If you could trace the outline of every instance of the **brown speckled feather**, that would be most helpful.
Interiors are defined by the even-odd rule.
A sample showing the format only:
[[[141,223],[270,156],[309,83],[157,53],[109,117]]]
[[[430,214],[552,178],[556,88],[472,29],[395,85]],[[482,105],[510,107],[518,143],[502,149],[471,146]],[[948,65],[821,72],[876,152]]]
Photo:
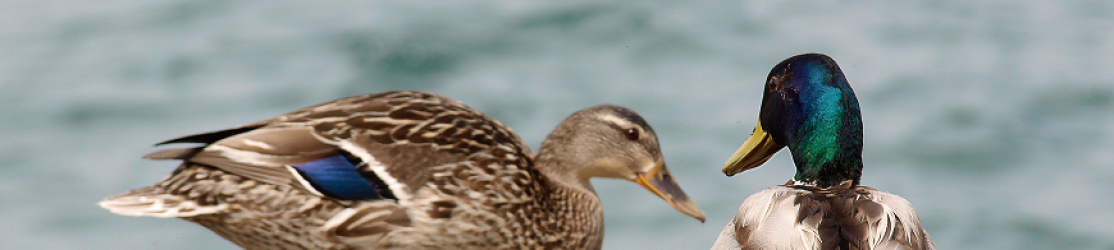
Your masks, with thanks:
[[[228,130],[170,140],[165,143],[198,142],[208,144],[198,149],[166,149],[146,156],[155,159],[181,159],[185,161],[170,177],[155,185],[106,199],[101,205],[115,213],[137,216],[178,217],[201,224],[242,247],[250,249],[518,249],[522,248],[571,249],[598,249],[602,235],[602,213],[595,193],[569,188],[541,175],[532,162],[533,154],[517,135],[497,121],[454,100],[421,92],[388,92],[353,97],[302,109],[277,117]],[[359,159],[358,170],[364,175],[379,178],[395,199],[356,201],[336,199],[321,195],[299,179],[289,165],[307,162],[338,153],[349,154]]]

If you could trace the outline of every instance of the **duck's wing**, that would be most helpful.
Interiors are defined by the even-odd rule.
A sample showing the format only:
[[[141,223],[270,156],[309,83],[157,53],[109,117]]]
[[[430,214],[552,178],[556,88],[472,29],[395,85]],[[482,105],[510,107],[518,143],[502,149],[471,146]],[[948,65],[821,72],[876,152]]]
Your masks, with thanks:
[[[780,186],[775,186],[753,194],[744,201],[734,217],[723,230],[712,248],[713,250],[786,249],[820,249],[819,223],[824,215],[820,212],[823,208],[822,203],[814,202],[798,202],[813,195],[810,191]]]
[[[145,157],[155,159],[178,159],[210,166],[255,180],[278,185],[288,185],[345,200],[373,199],[349,192],[344,189],[368,190],[359,176],[372,180],[374,187],[390,189],[377,191],[391,199],[407,199],[430,178],[430,168],[461,161],[473,154],[495,147],[503,147],[508,154],[532,154],[518,136],[497,121],[455,100],[421,92],[389,92],[343,99],[303,109],[270,119],[232,129],[171,140],[160,144],[185,142],[208,143],[196,148],[162,150]],[[356,172],[348,171],[352,166]]]
[[[532,152],[513,131],[497,121],[455,100],[427,93],[413,92],[387,92],[347,98],[306,108],[266,120],[227,130],[178,138],[159,144],[178,143],[203,143],[198,147],[165,149],[145,156],[152,159],[179,159],[187,162],[183,166],[206,166],[241,177],[246,181],[270,184],[276,189],[292,187],[345,205],[348,209],[329,220],[324,229],[340,236],[355,238],[378,234],[396,227],[409,225],[404,205],[436,202],[412,200],[418,191],[427,186],[442,186],[443,182],[455,181],[456,185],[484,186],[467,180],[445,180],[456,176],[452,172],[471,163],[482,164],[528,166]],[[189,189],[202,183],[187,183],[166,191],[161,185],[107,199],[99,204],[115,213],[134,216],[187,217],[224,211],[226,204],[208,204],[215,208],[202,212],[180,213],[171,206],[190,203],[199,191]],[[237,189],[237,183],[230,183],[213,196],[256,197],[251,199],[269,200],[283,198],[261,195],[262,188]],[[216,197],[216,201],[256,202]],[[193,180],[190,176],[167,180]],[[189,172],[176,172],[172,177]],[[468,196],[463,193],[451,195]]]
[[[839,215],[851,215],[838,218],[843,238],[847,240],[852,249],[918,250],[935,249],[935,245],[931,241],[929,235],[922,227],[919,219],[911,204],[902,197],[863,186],[859,186],[845,192],[839,192],[831,199],[833,212]]]

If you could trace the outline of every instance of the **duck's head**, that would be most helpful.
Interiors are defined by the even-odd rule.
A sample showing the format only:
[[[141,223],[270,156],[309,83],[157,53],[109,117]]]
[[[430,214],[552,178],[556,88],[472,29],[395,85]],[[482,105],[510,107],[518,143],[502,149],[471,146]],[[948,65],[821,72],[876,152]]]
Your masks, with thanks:
[[[824,187],[835,185],[849,179],[857,186],[861,174],[862,126],[859,107],[856,96],[836,62],[826,55],[810,53],[799,55],[783,60],[770,71],[766,80],[758,124],[751,135],[726,163],[723,172],[728,176],[759,166],[783,147],[788,147],[792,154],[797,170],[794,178],[795,182]]]
[[[582,186],[592,191],[589,179],[593,177],[618,178],[636,182],[663,199],[679,211],[703,222],[705,217],[701,209],[683,192],[666,167],[655,132],[645,120],[635,112],[627,108],[611,105],[602,105],[578,111],[564,120],[546,139],[541,145],[536,160],[543,170],[567,182]]]

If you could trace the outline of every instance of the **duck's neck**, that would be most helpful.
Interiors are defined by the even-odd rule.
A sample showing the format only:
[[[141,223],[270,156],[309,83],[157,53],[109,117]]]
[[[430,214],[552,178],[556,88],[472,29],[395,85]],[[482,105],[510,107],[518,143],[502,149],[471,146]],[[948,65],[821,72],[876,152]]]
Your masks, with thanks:
[[[546,214],[560,216],[560,219],[545,221],[546,228],[554,229],[549,233],[569,233],[559,237],[563,241],[562,245],[569,246],[569,249],[598,249],[602,244],[602,238],[604,230],[604,219],[602,204],[587,178],[581,178],[576,172],[575,163],[561,157],[557,150],[544,143],[534,159],[534,163],[539,172],[538,184],[544,186],[545,194],[538,197]]]
[[[562,152],[569,152],[562,147],[568,144],[560,143],[554,143],[547,139],[539,150],[538,154],[534,158],[535,164],[543,176],[564,188],[574,189],[578,191],[591,194],[595,197],[595,191],[588,178],[580,173],[580,165],[586,164],[567,157],[562,157],[562,155],[570,155],[570,153],[560,153]]]
[[[830,187],[851,179],[853,185],[858,185],[862,169],[862,122],[857,100],[852,91],[826,85],[822,85],[811,91],[802,91],[801,100],[813,100],[801,106],[806,115],[804,121],[797,126],[797,131],[787,145],[792,153],[797,170],[794,178],[798,183],[823,187]]]

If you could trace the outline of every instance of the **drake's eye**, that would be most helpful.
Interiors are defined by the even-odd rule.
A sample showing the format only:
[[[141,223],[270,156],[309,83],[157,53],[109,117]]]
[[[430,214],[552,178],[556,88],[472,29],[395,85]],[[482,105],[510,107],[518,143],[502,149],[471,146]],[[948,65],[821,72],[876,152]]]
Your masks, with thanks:
[[[626,130],[625,133],[628,139],[632,140],[636,140],[639,139],[640,135],[638,130],[636,129],[631,128]]]
[[[767,80],[767,85],[765,88],[766,92],[771,93],[778,91],[779,86],[779,79],[776,77],[772,77]]]

